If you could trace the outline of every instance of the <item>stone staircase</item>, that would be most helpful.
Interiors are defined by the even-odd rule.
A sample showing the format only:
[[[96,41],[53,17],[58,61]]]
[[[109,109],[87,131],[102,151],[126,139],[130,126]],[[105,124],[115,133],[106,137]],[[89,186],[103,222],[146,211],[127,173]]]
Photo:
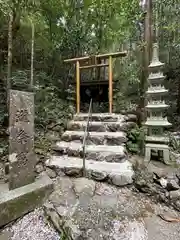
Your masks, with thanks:
[[[86,142],[86,173],[87,177],[99,181],[106,181],[119,186],[123,186],[132,183],[133,172],[131,163],[128,160],[128,155],[126,149],[127,135],[127,131],[133,128],[136,124],[136,116],[132,114],[127,115],[117,114],[92,114],[92,115],[89,127],[89,133]],[[88,114],[77,114],[72,121],[67,124],[67,131],[62,136],[60,141],[58,141],[52,146],[54,153],[46,163],[47,167],[51,168],[57,172],[63,173],[69,176],[82,177],[83,157],[82,144],[84,136],[84,132],[87,122]]]

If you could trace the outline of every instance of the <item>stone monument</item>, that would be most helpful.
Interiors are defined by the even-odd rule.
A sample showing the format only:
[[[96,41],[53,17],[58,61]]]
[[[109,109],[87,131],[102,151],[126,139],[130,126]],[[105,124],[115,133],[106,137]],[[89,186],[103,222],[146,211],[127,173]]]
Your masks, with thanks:
[[[150,74],[148,79],[149,85],[147,92],[146,91],[147,97],[147,103],[146,107],[147,113],[147,120],[144,125],[147,126],[147,132],[145,150],[145,161],[151,161],[151,156],[152,150],[157,150],[159,157],[161,153],[163,158],[164,163],[169,163],[170,154],[169,153],[169,147],[168,145],[169,141],[169,137],[165,133],[164,129],[172,125],[168,121],[166,116],[165,111],[169,106],[165,102],[164,96],[168,93],[168,90],[164,88],[163,81],[165,78],[162,71],[164,64],[159,61],[158,44],[153,44],[153,49],[152,60],[149,66],[149,70]]]
[[[34,151],[34,94],[30,92],[20,91],[14,90],[10,90],[9,97],[10,95],[9,106],[9,174],[9,180],[8,185],[3,183],[3,186],[0,186],[0,226],[2,226],[13,220],[17,219],[17,218],[39,206],[42,202],[52,190],[53,183],[47,175],[43,175],[38,178],[35,178],[35,173],[36,157]]]
[[[36,162],[36,158],[34,152],[34,97],[33,93],[27,92],[22,92],[14,90],[11,90],[10,93],[9,129],[9,161],[10,167],[9,184],[9,188],[12,189],[26,185],[33,182],[35,177],[35,173],[34,169]]]

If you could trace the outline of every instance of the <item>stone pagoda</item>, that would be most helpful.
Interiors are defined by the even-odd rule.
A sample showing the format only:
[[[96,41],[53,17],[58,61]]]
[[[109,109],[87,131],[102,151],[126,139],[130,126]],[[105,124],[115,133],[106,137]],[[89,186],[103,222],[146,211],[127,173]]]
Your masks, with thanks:
[[[147,128],[147,132],[145,150],[145,160],[149,162],[151,160],[151,156],[152,150],[156,151],[158,154],[158,158],[159,156],[163,157],[164,163],[168,163],[170,158],[169,149],[169,137],[165,133],[165,129],[169,126],[171,126],[167,119],[165,112],[169,106],[165,102],[164,96],[169,92],[163,85],[163,81],[165,78],[162,71],[162,67],[165,65],[159,61],[158,44],[153,44],[153,49],[152,60],[149,66],[149,75],[148,80],[149,84],[147,92],[146,91],[147,97],[147,103],[146,107],[147,113],[147,119],[145,125]]]

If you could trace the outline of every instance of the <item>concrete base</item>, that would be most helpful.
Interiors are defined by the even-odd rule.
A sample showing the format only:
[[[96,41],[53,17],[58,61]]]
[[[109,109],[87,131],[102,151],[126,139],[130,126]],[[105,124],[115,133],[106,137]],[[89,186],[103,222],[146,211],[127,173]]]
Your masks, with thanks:
[[[145,145],[145,162],[148,162],[149,163],[151,159],[151,151],[153,150],[158,151],[162,151],[163,157],[163,161],[165,164],[169,164],[170,160],[170,155],[169,146],[166,144],[157,144],[149,143]]]
[[[8,190],[8,185],[3,184],[0,188],[1,189],[0,194],[0,227],[5,225],[10,222],[31,211],[42,204],[43,200],[52,192],[53,188],[53,183],[51,179],[46,175],[44,175],[40,177],[33,183],[13,190]]]

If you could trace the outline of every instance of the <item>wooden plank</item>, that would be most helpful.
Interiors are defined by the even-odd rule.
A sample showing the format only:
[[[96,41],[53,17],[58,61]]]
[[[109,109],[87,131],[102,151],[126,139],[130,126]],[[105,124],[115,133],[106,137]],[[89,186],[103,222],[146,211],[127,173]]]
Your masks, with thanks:
[[[112,79],[112,56],[109,56],[109,113],[112,113],[112,109],[113,95]]]
[[[111,56],[113,58],[119,57],[123,57],[127,56],[127,51],[122,51],[124,52],[117,52],[113,53],[101,54],[96,56],[97,58],[106,59],[110,57]]]
[[[80,111],[80,74],[79,61],[76,61],[76,98],[77,112],[78,114]]]
[[[110,53],[97,55],[94,57],[102,59],[107,59],[111,56],[113,58],[119,57],[123,57],[127,56],[127,51],[122,51],[124,52],[120,52]],[[86,57],[82,57],[69,59],[64,60],[65,63],[77,62],[77,61],[81,62],[79,61],[85,61],[90,59],[92,57],[88,56],[84,56]]]
[[[108,64],[96,64],[98,65],[93,65],[81,66],[80,69],[85,69],[99,67],[107,67],[110,65]]]
[[[66,63],[75,62],[80,61],[78,62],[83,61],[85,61],[90,59],[90,56],[86,56],[84,57],[75,58],[69,59],[65,59],[64,62]]]

